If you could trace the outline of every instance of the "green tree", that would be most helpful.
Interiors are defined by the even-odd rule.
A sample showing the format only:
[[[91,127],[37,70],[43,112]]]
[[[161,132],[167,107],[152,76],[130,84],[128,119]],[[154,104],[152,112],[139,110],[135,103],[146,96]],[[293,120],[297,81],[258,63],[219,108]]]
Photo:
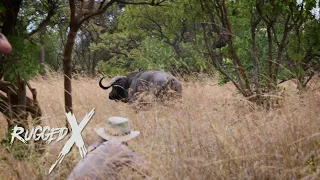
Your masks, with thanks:
[[[131,6],[127,7],[120,19],[119,24],[119,28],[124,31],[143,35],[144,39],[143,41],[148,42],[160,43],[162,48],[166,48],[166,51],[173,53],[172,60],[170,61],[163,57],[161,64],[167,67],[173,67],[171,68],[162,68],[173,73],[182,75],[194,72],[210,72],[210,66],[206,66],[206,64],[203,60],[203,42],[199,32],[200,27],[198,21],[200,21],[201,16],[201,7],[197,2],[184,0],[186,1],[172,2],[168,3],[163,7],[155,7],[145,6],[141,7]],[[149,43],[147,49],[156,48],[148,51],[139,51],[140,56],[151,57],[153,52],[159,51],[157,45],[153,45]],[[149,62],[154,60],[148,59]],[[138,52],[135,51],[136,56]]]
[[[28,80],[40,71],[40,65],[37,59],[39,51],[39,42],[35,36],[39,32],[40,32],[50,23],[51,19],[55,14],[57,8],[58,2],[54,0],[32,1],[27,1],[17,0],[15,1],[1,1],[0,5],[1,9],[0,16],[0,22],[2,22],[1,32],[6,36],[7,36],[13,47],[12,53],[2,58],[2,67],[0,70],[0,77],[5,79],[1,81],[0,89],[5,95],[1,94],[1,111],[6,117],[8,121],[9,129],[12,125],[17,124],[23,126],[29,125],[26,121],[29,112],[33,118],[41,116],[41,111],[36,98],[36,90],[30,87],[28,83]],[[27,86],[29,87],[33,95],[32,99],[26,96]],[[36,9],[33,7],[39,7]]]
[[[232,82],[242,94],[250,100],[260,104],[266,102],[268,108],[270,105],[270,99],[268,94],[276,92],[279,80],[284,79],[289,72],[292,75],[288,78],[299,78],[299,74],[288,71],[290,68],[296,72],[305,72],[308,66],[316,66],[309,64],[318,60],[318,50],[314,47],[318,42],[314,41],[314,45],[301,43],[308,40],[312,33],[308,35],[308,31],[303,29],[314,22],[313,26],[317,27],[319,22],[315,21],[315,17],[309,11],[316,6],[314,1],[305,1],[299,5],[296,1],[278,1],[280,0],[266,1],[262,0],[250,1],[200,0],[204,12],[202,25],[206,48],[209,53],[213,66]],[[225,63],[226,58],[233,60],[231,66]],[[300,56],[295,56],[298,49]],[[291,48],[298,44],[299,48]],[[307,80],[302,84],[306,84],[309,80]],[[309,65],[305,67],[306,61]],[[295,59],[289,58],[294,56]],[[305,73],[301,76],[305,77]]]

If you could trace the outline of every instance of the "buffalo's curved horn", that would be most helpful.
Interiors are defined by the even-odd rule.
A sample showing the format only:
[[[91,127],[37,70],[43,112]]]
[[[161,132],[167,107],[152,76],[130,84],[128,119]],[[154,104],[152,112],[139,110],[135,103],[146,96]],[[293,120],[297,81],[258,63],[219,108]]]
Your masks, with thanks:
[[[99,82],[99,86],[103,89],[107,89],[111,87],[113,84],[114,83],[119,79],[124,78],[126,78],[126,76],[117,76],[113,78],[112,78],[108,84],[106,85],[108,86],[103,86],[102,84],[102,80],[106,77],[101,78]]]

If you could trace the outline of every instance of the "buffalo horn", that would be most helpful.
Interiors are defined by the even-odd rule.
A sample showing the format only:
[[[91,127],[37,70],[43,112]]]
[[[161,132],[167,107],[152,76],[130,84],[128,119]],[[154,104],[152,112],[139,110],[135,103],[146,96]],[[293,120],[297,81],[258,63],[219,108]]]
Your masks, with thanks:
[[[101,88],[106,89],[110,88],[117,80],[122,78],[126,78],[126,76],[117,76],[113,78],[112,78],[108,84],[106,85],[108,86],[103,86],[101,81],[102,81],[103,78],[101,79],[99,84]]]

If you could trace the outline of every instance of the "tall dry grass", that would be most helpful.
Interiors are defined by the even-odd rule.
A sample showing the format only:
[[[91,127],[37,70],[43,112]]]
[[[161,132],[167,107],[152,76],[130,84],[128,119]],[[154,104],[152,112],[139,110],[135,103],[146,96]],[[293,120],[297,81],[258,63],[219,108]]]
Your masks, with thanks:
[[[96,136],[93,129],[104,125],[107,118],[111,116],[121,116],[129,118],[132,122],[133,128],[141,131],[141,135],[128,144],[145,158],[152,173],[151,179],[320,179],[320,79],[316,78],[311,83],[311,87],[305,92],[299,94],[291,81],[285,84],[286,89],[281,107],[266,111],[249,102],[236,92],[232,85],[216,86],[214,81],[183,83],[183,100],[173,105],[162,105],[156,104],[147,111],[139,111],[125,104],[108,100],[108,92],[99,88],[98,79],[80,78],[73,81],[73,95],[74,111],[78,121],[93,108],[96,108],[95,114],[82,133],[87,146],[95,142]],[[49,177],[47,173],[50,167],[55,161],[67,137],[61,142],[53,142],[47,145],[44,155],[28,154],[26,160],[22,161],[16,160],[2,148],[0,148],[0,179],[62,179],[68,176],[74,166],[80,159],[79,151],[75,147]],[[45,79],[41,78],[34,79],[30,84],[38,90],[38,98],[42,108],[44,117],[42,123],[54,127],[64,127],[66,123],[64,111],[63,82],[62,77],[54,75]],[[5,130],[3,120],[1,133]]]

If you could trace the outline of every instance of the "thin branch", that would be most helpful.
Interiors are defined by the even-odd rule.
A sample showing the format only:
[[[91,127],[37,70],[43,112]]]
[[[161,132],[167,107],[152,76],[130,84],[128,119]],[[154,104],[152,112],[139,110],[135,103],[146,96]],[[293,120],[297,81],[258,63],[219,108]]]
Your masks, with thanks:
[[[240,61],[240,58],[239,58],[233,45],[232,35],[231,26],[229,20],[227,8],[224,0],[222,2],[222,3],[221,7],[223,11],[224,17],[225,22],[228,33],[228,41],[227,39],[229,53],[231,54],[234,64],[235,71],[241,88],[244,89],[242,78],[245,82],[245,87],[248,91],[250,94],[251,92],[249,80],[245,71]],[[243,95],[246,97],[250,95],[245,92]]]
[[[12,86],[14,85],[10,82],[1,80],[0,83],[0,85],[7,86]]]
[[[205,44],[207,49],[209,53],[209,55],[212,60],[213,64],[214,67],[228,78],[236,87],[242,94],[245,94],[245,92],[244,90],[236,81],[226,70],[221,67],[219,63],[217,63],[214,57],[214,53],[211,47],[210,47],[206,33],[206,27],[205,29],[206,24],[202,23],[202,25],[204,37]],[[207,63],[211,65],[212,65],[211,63]],[[206,60],[205,62],[207,62]]]
[[[256,18],[253,11],[251,11],[251,29],[252,47],[252,61],[254,66],[253,67],[254,73],[253,78],[257,94],[257,96],[259,99],[260,100],[261,93],[260,74],[260,68],[259,59],[257,51],[256,36],[256,31],[257,27],[261,21],[262,19],[260,14],[259,13],[257,18]]]
[[[164,0],[162,0],[156,3],[152,0],[151,2],[128,2],[120,0],[111,0],[103,7],[102,8],[103,2],[100,5],[99,10],[98,10],[87,15],[79,21],[80,26],[83,22],[84,22],[88,20],[94,16],[99,15],[103,13],[112,5],[116,2],[120,4],[125,4],[140,5],[144,5],[159,6],[163,6],[160,4],[166,1]]]
[[[303,87],[305,87],[310,81],[314,76],[315,74],[313,71],[310,76],[308,78],[303,84]]]
[[[32,94],[33,100],[35,103],[38,103],[37,98],[37,92],[35,88],[32,88],[29,82],[27,82],[27,85],[29,89]]]
[[[284,28],[283,37],[281,41],[277,55],[276,64],[274,75],[273,77],[276,78],[278,74],[280,61],[283,55],[286,43],[287,37],[288,34],[292,27],[289,27],[290,15],[291,14],[289,14],[286,19],[284,26],[285,26]],[[274,82],[276,82],[276,79],[274,79]]]
[[[84,22],[97,15],[99,15],[105,12],[110,6],[114,4],[117,0],[110,0],[104,7],[96,11],[89,14],[82,18],[79,22],[80,25],[84,23]]]
[[[75,18],[76,10],[75,5],[75,1],[73,0],[69,0],[69,4],[71,13],[71,20],[74,20]]]
[[[259,15],[266,24],[271,27],[271,29],[273,32],[275,41],[278,46],[279,46],[279,42],[277,37],[277,33],[274,26],[274,22],[276,21],[276,17],[273,17],[275,18],[271,20],[264,16],[261,8],[261,5],[263,5],[263,1],[258,1],[256,4],[256,8]]]
[[[87,8],[89,11],[92,11],[94,7],[95,0],[90,0],[88,5]]]
[[[156,25],[159,29],[157,30],[160,34],[161,38],[170,39],[166,37],[163,32],[162,29],[161,25],[154,20],[148,16],[147,19]]]
[[[31,37],[33,35],[38,32],[43,30],[50,22],[52,17],[53,17],[56,12],[56,10],[57,6],[56,6],[55,2],[52,2],[50,10],[49,10],[47,15],[45,19],[40,23],[38,27],[29,33],[26,37],[27,38]]]
[[[205,0],[200,0],[200,4],[203,11],[207,11],[208,14],[209,12],[210,21],[212,22],[210,22],[212,26],[211,26],[210,30],[211,30],[216,33],[219,34],[220,32],[220,25],[215,22],[214,10],[209,7],[215,6],[213,5],[215,4],[210,4]],[[218,8],[213,8],[216,9]],[[220,20],[220,17],[219,18]]]
[[[103,0],[100,4],[99,6],[99,10],[102,9],[103,6],[106,1],[107,0]]]
[[[280,42],[279,42],[276,30],[273,24],[270,25],[270,26],[274,36],[274,39],[277,45],[280,46]]]
[[[81,4],[81,9],[83,9],[84,5],[84,1],[82,0],[80,0]]]
[[[159,6],[165,6],[160,4],[164,2],[167,0],[161,0],[155,3],[155,1],[153,0],[150,2],[133,2],[129,1],[117,0],[117,3],[124,4],[139,5],[144,5]]]

